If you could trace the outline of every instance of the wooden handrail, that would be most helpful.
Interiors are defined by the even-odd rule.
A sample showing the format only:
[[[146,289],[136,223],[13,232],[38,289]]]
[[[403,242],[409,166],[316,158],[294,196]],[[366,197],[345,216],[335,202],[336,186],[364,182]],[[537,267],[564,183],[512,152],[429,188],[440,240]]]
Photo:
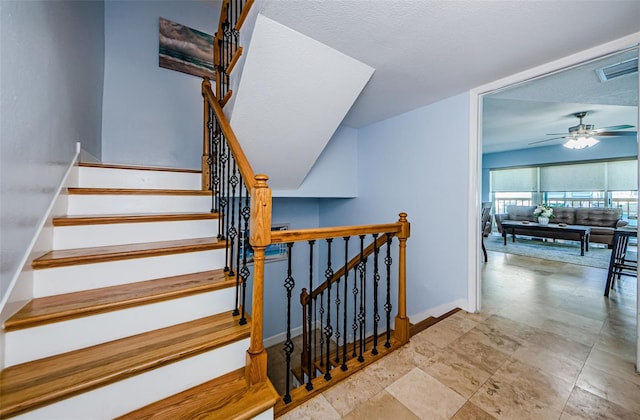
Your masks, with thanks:
[[[349,226],[303,229],[291,230],[273,231],[271,235],[271,243],[273,244],[323,239],[340,237],[364,235],[378,233],[391,233],[396,234],[402,232],[402,224],[398,222],[394,223],[373,225]]]
[[[387,242],[386,234],[377,238],[375,242],[368,245],[363,251],[362,256],[359,254],[352,258],[348,263],[346,267],[342,267],[334,273],[332,277],[315,288],[310,294],[306,293],[300,297],[300,303],[304,305],[316,297],[328,287],[329,283],[333,284],[334,283],[345,275],[345,271],[349,271],[359,264],[360,260],[369,256],[375,251],[374,244],[379,248]]]
[[[247,1],[243,7],[243,8],[234,28],[236,31],[240,31],[240,30],[244,23],[254,2],[254,0],[247,0]]]
[[[242,54],[243,49],[242,47],[238,47],[235,52],[228,66],[225,70],[226,74],[231,74],[233,70],[233,69],[239,60]]]
[[[219,126],[225,136],[226,140],[247,188],[250,190],[255,186],[255,174],[245,154],[241,147],[239,142],[228,121],[217,99],[211,89],[211,85],[206,78],[202,85],[202,93],[212,109],[218,121]]]

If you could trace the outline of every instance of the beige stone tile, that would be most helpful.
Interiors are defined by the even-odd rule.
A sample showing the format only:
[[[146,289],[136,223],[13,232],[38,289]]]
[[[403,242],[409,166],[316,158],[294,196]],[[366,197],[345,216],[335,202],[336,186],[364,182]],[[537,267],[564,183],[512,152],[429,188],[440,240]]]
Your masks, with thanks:
[[[466,402],[463,406],[450,420],[491,420],[496,419],[484,411],[471,402]]]
[[[448,328],[461,334],[464,334],[478,325],[479,321],[474,320],[469,317],[467,317],[460,315],[462,311],[459,311],[443,320],[438,323],[438,324]]]
[[[640,420],[640,414],[626,409],[616,404],[584,390],[579,387],[575,387],[566,405],[560,418],[562,420],[604,419],[613,420]]]
[[[585,390],[600,397],[617,404],[628,410],[635,412],[640,412],[640,386],[635,383],[631,382],[590,366],[585,366],[582,371],[577,381],[576,385]]]
[[[546,331],[551,332],[576,342],[584,344],[588,346],[593,346],[597,340],[600,327],[594,331],[588,327],[584,327],[568,324],[558,320],[552,319],[546,319],[539,328]]]
[[[455,342],[458,347],[464,344],[479,343],[499,351],[507,355],[511,354],[521,346],[519,340],[506,333],[499,328],[483,323],[467,333],[465,335]],[[451,348],[455,350],[456,346]]]
[[[367,419],[372,420],[379,419],[389,420],[387,419],[407,420],[411,420],[419,418],[391,395],[385,391],[381,391],[364,403],[354,409],[343,418],[346,420],[358,420]]]
[[[441,349],[427,339],[427,335],[422,332],[412,337],[411,338],[409,344],[404,347],[403,350],[406,348],[410,349],[413,353],[414,363],[417,365],[423,362],[427,359],[442,351]]]
[[[439,381],[466,398],[470,398],[475,391],[492,375],[473,364],[455,352],[442,352],[427,360],[424,364],[418,365],[418,367]]]
[[[479,390],[470,400],[472,402],[488,413],[499,418],[518,419],[550,419],[559,417],[572,389],[572,384],[554,376],[545,373],[535,368],[516,361],[511,361],[498,370]]]
[[[279,420],[338,420],[342,418],[325,398],[321,394],[280,417]]]
[[[591,350],[591,347],[585,344],[576,342],[552,332],[542,330],[538,330],[529,336],[525,341],[546,349],[557,354],[583,363],[587,358]]]
[[[558,377],[570,383],[575,384],[584,364],[584,363],[568,357],[564,354],[551,351],[544,347],[529,343],[526,343],[513,353],[511,357],[521,362],[537,368],[547,373]]]
[[[494,335],[489,336],[479,330],[474,329],[459,339],[453,342],[448,348],[481,369],[492,374],[509,359],[509,354],[500,349],[505,347],[502,343],[514,344],[514,348],[520,345],[505,337]],[[512,353],[510,346],[505,349]]]
[[[363,372],[359,372],[332,387],[323,393],[324,397],[334,408],[340,415],[344,416],[358,406],[383,390],[383,387],[378,384],[376,380]]]
[[[485,309],[485,305],[482,305],[482,310],[476,313],[472,313],[462,310],[456,312],[453,316],[455,317],[467,319],[480,323],[484,321],[495,313],[491,309],[490,307],[486,308]]]
[[[593,347],[593,348],[615,354],[625,359],[634,359],[636,356],[636,343],[635,336],[613,336],[606,334],[600,334],[597,341]]]
[[[385,387],[415,368],[415,364],[411,352],[396,351],[379,360],[378,362],[372,364],[364,369],[364,373],[373,378],[381,387]]]
[[[463,332],[454,330],[445,326],[445,325],[441,323],[437,323],[420,333],[423,339],[429,342],[439,348],[443,348],[447,347],[450,343],[464,334]]]
[[[491,317],[475,329],[482,331],[489,337],[496,336],[495,343],[504,351],[508,353],[515,351],[520,343],[539,331],[535,326],[515,320],[500,315],[496,315]],[[504,343],[500,343],[500,339],[507,341]],[[510,345],[509,341],[516,343]]]
[[[426,373],[419,368],[415,368],[387,387],[386,391],[393,396],[421,419],[448,419],[454,415],[464,404],[467,400]]]
[[[604,371],[610,374],[634,383],[640,386],[640,374],[636,373],[635,368],[636,361],[635,356],[629,357],[620,356],[609,352],[593,348],[586,362],[587,366]]]

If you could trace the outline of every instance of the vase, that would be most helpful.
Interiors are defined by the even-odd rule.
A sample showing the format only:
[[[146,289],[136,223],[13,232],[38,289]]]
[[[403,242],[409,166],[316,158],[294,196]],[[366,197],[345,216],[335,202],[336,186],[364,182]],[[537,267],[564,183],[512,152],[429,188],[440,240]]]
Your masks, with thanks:
[[[538,217],[538,223],[541,225],[548,225],[549,221],[549,218],[547,217]]]

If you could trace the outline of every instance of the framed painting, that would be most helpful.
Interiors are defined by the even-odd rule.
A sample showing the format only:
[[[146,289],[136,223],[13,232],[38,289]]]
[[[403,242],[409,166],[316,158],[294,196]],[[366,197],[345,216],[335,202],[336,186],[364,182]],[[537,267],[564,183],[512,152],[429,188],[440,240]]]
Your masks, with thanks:
[[[200,77],[206,77],[215,80],[215,76],[213,60],[213,36],[208,34],[188,27],[161,17],[159,19],[159,66],[165,68]]]

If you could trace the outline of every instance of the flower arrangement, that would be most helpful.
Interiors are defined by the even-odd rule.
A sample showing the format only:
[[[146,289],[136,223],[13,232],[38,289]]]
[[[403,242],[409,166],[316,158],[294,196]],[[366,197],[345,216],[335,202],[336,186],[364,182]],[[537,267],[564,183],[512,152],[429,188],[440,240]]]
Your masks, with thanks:
[[[553,213],[553,208],[547,204],[539,204],[533,212],[534,216],[539,217],[554,218],[555,216]]]

